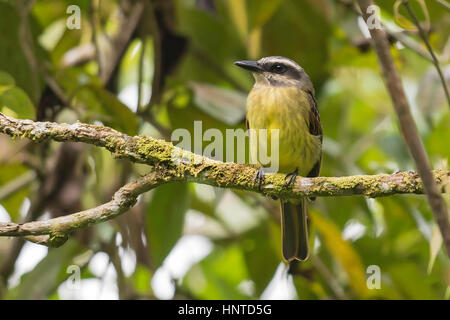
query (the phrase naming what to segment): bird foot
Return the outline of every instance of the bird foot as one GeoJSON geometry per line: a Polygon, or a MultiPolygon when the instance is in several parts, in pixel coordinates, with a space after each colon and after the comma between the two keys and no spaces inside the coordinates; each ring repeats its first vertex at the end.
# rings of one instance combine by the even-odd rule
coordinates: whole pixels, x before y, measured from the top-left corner
{"type": "Polygon", "coordinates": [[[298,174],[298,168],[296,168],[294,172],[288,173],[285,178],[285,179],[289,179],[288,180],[285,185],[287,187],[289,187],[294,181],[295,183],[295,180],[298,174]]]}
{"type": "Polygon", "coordinates": [[[258,189],[261,190],[261,186],[262,184],[265,180],[265,174],[263,168],[259,168],[257,173],[254,179],[254,182],[257,183],[258,183],[258,189]]]}

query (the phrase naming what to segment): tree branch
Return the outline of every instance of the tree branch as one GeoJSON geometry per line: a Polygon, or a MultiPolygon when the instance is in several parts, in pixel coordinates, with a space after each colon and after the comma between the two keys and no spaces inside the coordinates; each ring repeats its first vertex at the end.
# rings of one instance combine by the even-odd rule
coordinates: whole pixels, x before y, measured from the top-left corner
{"type": "Polygon", "coordinates": [[[101,69],[100,78],[103,83],[107,83],[111,76],[117,66],[118,62],[131,38],[136,27],[140,20],[144,9],[144,5],[142,1],[138,1],[133,4],[128,16],[124,16],[124,12],[119,11],[119,22],[118,31],[112,39],[112,42],[104,41],[105,48],[105,52],[101,52],[104,56],[102,60],[103,64],[101,69]]]}
{"type": "Polygon", "coordinates": [[[427,35],[421,26],[420,23],[414,13],[410,6],[408,1],[404,0],[403,3],[417,28],[420,36],[425,44],[431,57],[432,57],[432,62],[436,69],[442,84],[443,88],[447,101],[448,106],[450,109],[450,94],[448,90],[446,81],[442,72],[438,59],[435,54],[429,42],[427,35]]]}
{"type": "MultiPolygon", "coordinates": [[[[383,75],[384,79],[396,112],[404,139],[416,164],[417,169],[420,176],[424,183],[424,188],[431,208],[442,235],[447,254],[450,258],[450,225],[448,213],[443,199],[441,196],[432,173],[430,164],[423,144],[418,133],[415,123],[411,114],[410,109],[405,93],[403,89],[401,80],[389,49],[389,44],[385,30],[374,28],[369,28],[373,43],[383,75]]],[[[372,0],[358,0],[364,20],[367,22],[370,16],[366,9],[373,4],[372,0]]]]}
{"type": "MultiPolygon", "coordinates": [[[[106,148],[117,158],[125,158],[135,162],[151,165],[154,169],[149,174],[125,185],[116,192],[111,201],[94,208],[45,221],[36,221],[23,224],[11,223],[0,223],[0,236],[28,236],[27,240],[51,246],[59,246],[67,240],[67,235],[77,229],[112,219],[129,209],[135,204],[139,195],[165,183],[184,180],[219,187],[232,188],[258,192],[268,196],[287,199],[316,196],[339,196],[360,195],[376,197],[408,193],[421,194],[424,190],[419,176],[412,171],[389,174],[350,176],[346,177],[324,177],[308,178],[298,177],[292,187],[286,188],[284,174],[268,174],[260,191],[254,180],[257,169],[251,166],[233,163],[224,163],[183,150],[166,141],[144,136],[129,136],[107,127],[80,123],[68,124],[15,119],[0,113],[0,131],[13,137],[28,138],[38,142],[48,139],[63,142],[82,142],[106,148]],[[182,159],[178,158],[179,154],[183,154],[182,159]]],[[[450,173],[437,170],[434,174],[435,182],[442,186],[449,177],[450,173]]]]}
{"type": "Polygon", "coordinates": [[[26,239],[37,243],[55,247],[59,246],[65,242],[68,234],[78,229],[112,219],[124,212],[135,204],[139,195],[163,183],[158,177],[161,174],[156,171],[127,184],[118,190],[114,195],[111,201],[94,208],[68,215],[55,218],[45,221],[35,221],[22,224],[12,223],[0,223],[0,236],[27,236],[26,239]]]}

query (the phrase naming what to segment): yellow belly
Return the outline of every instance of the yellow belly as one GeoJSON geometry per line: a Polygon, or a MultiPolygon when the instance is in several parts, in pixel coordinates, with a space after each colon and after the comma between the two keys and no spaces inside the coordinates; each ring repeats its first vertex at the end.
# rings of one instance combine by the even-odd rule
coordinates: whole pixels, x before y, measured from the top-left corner
{"type": "MultiPolygon", "coordinates": [[[[319,159],[321,152],[321,145],[320,138],[309,133],[308,127],[310,106],[308,98],[305,92],[294,87],[258,87],[252,89],[247,100],[247,119],[250,129],[256,129],[256,136],[260,141],[258,131],[260,129],[268,129],[268,140],[259,142],[261,146],[271,152],[272,137],[270,134],[270,129],[278,129],[279,135],[278,151],[279,149],[278,172],[285,173],[293,172],[297,167],[299,175],[304,176],[308,174],[319,159]]],[[[250,139],[250,151],[253,159],[257,159],[258,149],[258,141],[255,139],[250,139]]]]}

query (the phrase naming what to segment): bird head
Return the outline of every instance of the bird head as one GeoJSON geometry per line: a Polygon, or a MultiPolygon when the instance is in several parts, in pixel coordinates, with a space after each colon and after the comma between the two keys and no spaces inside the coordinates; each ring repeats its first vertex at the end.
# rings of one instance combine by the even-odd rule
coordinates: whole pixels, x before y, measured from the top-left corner
{"type": "Polygon", "coordinates": [[[314,92],[313,86],[309,77],[301,66],[292,60],[281,56],[268,56],[255,61],[245,60],[235,62],[236,65],[252,72],[255,79],[255,87],[274,86],[274,87],[281,86],[295,86],[307,91],[314,92]]]}

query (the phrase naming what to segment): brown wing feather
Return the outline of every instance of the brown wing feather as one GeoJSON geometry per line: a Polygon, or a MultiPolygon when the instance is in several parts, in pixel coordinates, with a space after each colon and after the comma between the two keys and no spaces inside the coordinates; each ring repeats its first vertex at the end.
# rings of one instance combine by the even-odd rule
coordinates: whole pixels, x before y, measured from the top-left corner
{"type": "MultiPolygon", "coordinates": [[[[315,136],[319,136],[322,144],[323,137],[322,128],[317,103],[314,96],[313,92],[308,91],[308,97],[311,107],[309,115],[309,132],[315,136]]],[[[322,154],[321,153],[319,159],[316,163],[311,171],[309,172],[308,177],[314,177],[318,176],[320,171],[322,154]]]]}

